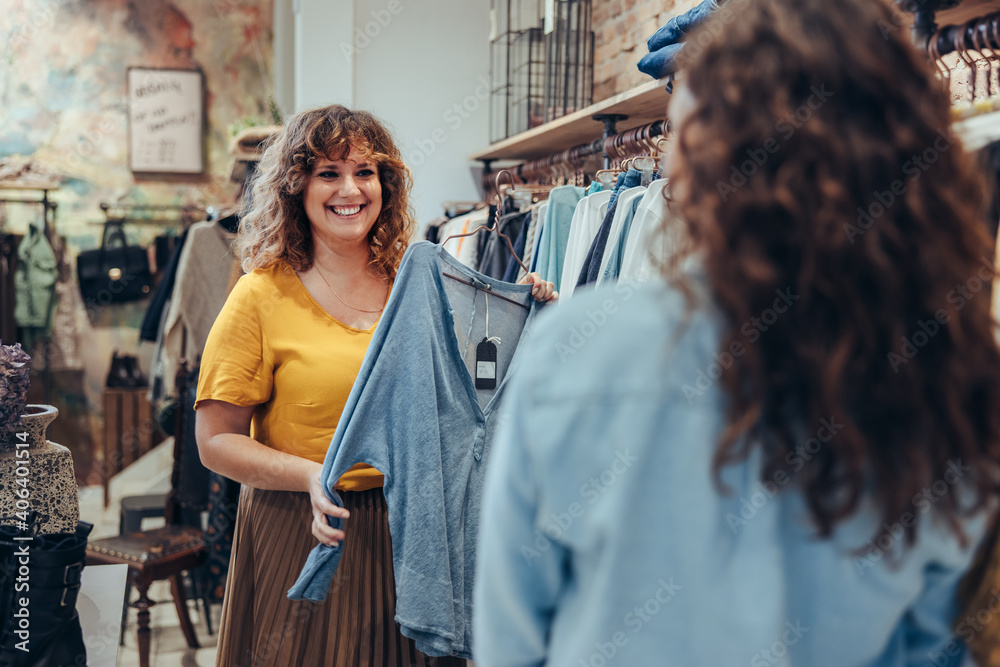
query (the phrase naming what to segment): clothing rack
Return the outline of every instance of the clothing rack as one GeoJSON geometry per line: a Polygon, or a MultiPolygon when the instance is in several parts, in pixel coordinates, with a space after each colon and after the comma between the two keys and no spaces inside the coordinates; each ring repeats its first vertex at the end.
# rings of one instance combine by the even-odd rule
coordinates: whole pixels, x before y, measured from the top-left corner
{"type": "MultiPolygon", "coordinates": [[[[507,168],[520,183],[534,183],[543,180],[550,180],[560,172],[573,172],[582,170],[588,159],[598,156],[605,157],[605,166],[610,162],[616,162],[628,156],[650,153],[658,149],[657,142],[669,132],[669,120],[658,120],[651,123],[618,133],[605,132],[605,137],[588,143],[554,153],[546,157],[524,162],[514,167],[507,168]]],[[[483,184],[487,192],[492,192],[494,187],[492,176],[488,168],[484,169],[483,184]]]]}
{"type": "MultiPolygon", "coordinates": [[[[44,228],[47,232],[54,229],[57,204],[49,199],[49,191],[58,189],[58,184],[51,187],[37,187],[27,186],[19,187],[5,184],[0,185],[0,189],[35,191],[41,192],[41,199],[36,199],[4,196],[0,198],[0,203],[4,208],[8,204],[20,204],[40,206],[42,210],[44,228]]],[[[6,210],[1,210],[0,215],[0,231],[4,228],[6,220],[6,210]]]]}
{"type": "Polygon", "coordinates": [[[931,58],[936,59],[956,51],[976,51],[1000,49],[1000,11],[968,21],[960,25],[951,25],[938,29],[927,38],[927,50],[931,58]]]}
{"type": "Polygon", "coordinates": [[[140,224],[174,224],[179,223],[185,226],[205,218],[207,211],[205,206],[196,204],[180,205],[166,205],[115,203],[103,202],[99,205],[107,219],[105,224],[113,222],[117,223],[140,224]]]}
{"type": "MultiPolygon", "coordinates": [[[[6,205],[11,204],[20,204],[41,207],[42,219],[42,230],[55,256],[60,281],[68,277],[69,267],[65,259],[65,245],[62,240],[55,232],[55,220],[57,203],[50,200],[48,192],[59,189],[58,183],[49,183],[6,181],[0,184],[0,190],[11,190],[40,192],[41,196],[37,199],[5,196],[0,198],[0,235],[6,234],[6,205]]],[[[9,340],[11,331],[15,331],[13,313],[13,268],[16,264],[16,257],[0,259],[3,264],[0,268],[4,273],[3,288],[7,295],[0,296],[3,306],[6,333],[9,340]]],[[[43,400],[47,403],[51,402],[52,386],[51,357],[51,340],[42,340],[42,355],[45,362],[42,373],[43,400]]],[[[13,248],[8,248],[13,254],[13,248]]]]}
{"type": "Polygon", "coordinates": [[[912,41],[919,50],[926,51],[931,38],[938,30],[936,19],[936,14],[941,11],[955,7],[960,4],[962,0],[897,0],[896,4],[903,10],[914,15],[914,22],[912,28],[912,41]]]}

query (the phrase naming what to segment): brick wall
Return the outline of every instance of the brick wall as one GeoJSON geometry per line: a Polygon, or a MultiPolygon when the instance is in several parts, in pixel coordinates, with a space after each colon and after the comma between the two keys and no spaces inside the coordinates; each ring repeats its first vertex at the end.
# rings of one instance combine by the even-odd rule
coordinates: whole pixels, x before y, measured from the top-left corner
{"type": "Polygon", "coordinates": [[[592,17],[595,36],[594,71],[594,101],[598,102],[652,80],[637,70],[637,63],[647,53],[646,40],[672,17],[682,13],[698,4],[699,0],[593,0],[592,17]]]}

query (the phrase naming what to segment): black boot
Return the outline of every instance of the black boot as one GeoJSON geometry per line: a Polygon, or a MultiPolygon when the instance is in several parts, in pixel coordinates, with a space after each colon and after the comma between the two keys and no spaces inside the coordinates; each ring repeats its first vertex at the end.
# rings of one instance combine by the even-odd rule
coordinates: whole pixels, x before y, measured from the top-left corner
{"type": "Polygon", "coordinates": [[[21,583],[21,567],[27,560],[26,591],[19,592],[15,585],[12,608],[8,615],[9,621],[0,641],[0,667],[86,667],[86,654],[76,604],[85,558],[87,539],[93,525],[80,521],[75,532],[35,536],[31,541],[15,542],[13,560],[17,566],[17,584],[21,583]],[[21,604],[22,600],[28,602],[27,607],[21,604]]]}

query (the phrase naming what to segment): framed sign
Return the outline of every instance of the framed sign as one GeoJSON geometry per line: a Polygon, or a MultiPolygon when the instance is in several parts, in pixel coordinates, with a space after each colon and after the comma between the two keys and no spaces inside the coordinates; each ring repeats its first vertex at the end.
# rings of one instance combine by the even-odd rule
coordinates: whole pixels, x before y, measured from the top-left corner
{"type": "Polygon", "coordinates": [[[204,76],[201,70],[162,69],[131,67],[127,71],[130,169],[134,172],[200,174],[205,170],[204,125],[204,76]]]}

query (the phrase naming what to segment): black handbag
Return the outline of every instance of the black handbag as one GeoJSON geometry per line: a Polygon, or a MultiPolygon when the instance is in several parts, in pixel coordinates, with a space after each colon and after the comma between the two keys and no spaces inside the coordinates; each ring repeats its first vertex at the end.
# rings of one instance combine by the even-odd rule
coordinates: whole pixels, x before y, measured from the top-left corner
{"type": "Polygon", "coordinates": [[[110,221],[105,225],[101,248],[80,252],[77,259],[77,270],[82,297],[89,304],[94,303],[100,305],[138,300],[144,298],[150,293],[152,279],[147,251],[142,246],[127,246],[122,222],[110,221]]]}

